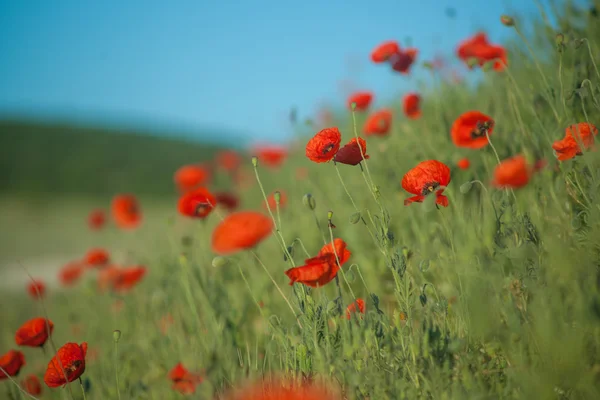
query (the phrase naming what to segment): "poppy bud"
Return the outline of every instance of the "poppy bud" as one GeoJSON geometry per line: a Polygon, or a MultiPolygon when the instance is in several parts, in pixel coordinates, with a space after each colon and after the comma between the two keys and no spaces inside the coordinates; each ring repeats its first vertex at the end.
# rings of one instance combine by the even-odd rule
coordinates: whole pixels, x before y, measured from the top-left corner
{"type": "Polygon", "coordinates": [[[427,301],[427,297],[425,293],[422,293],[419,297],[420,302],[423,307],[426,305],[427,301]]]}
{"type": "Polygon", "coordinates": [[[564,44],[564,40],[565,38],[563,34],[562,33],[558,33],[555,38],[555,43],[559,46],[564,44]]]}
{"type": "Polygon", "coordinates": [[[115,343],[118,343],[120,339],[121,335],[121,331],[119,330],[114,330],[113,333],[113,339],[115,343]]]}
{"type": "Polygon", "coordinates": [[[514,19],[511,17],[506,15],[502,15],[500,18],[501,23],[506,26],[509,27],[514,26],[514,19]]]}
{"type": "Polygon", "coordinates": [[[275,201],[278,206],[280,205],[281,197],[281,193],[279,191],[275,191],[277,192],[274,192],[274,197],[275,201]]]}
{"type": "Polygon", "coordinates": [[[303,204],[310,209],[313,210],[316,208],[316,201],[313,196],[309,193],[308,193],[303,196],[303,204]]]}
{"type": "Polygon", "coordinates": [[[228,265],[229,261],[227,258],[219,256],[215,257],[214,257],[212,261],[212,266],[215,268],[222,268],[228,265]]]}
{"type": "Polygon", "coordinates": [[[465,182],[465,183],[461,185],[459,189],[462,194],[466,194],[471,190],[472,186],[473,183],[470,180],[469,182],[465,182]]]}
{"type": "Polygon", "coordinates": [[[349,220],[351,224],[355,224],[359,222],[361,218],[361,216],[360,212],[355,212],[350,216],[349,220]]]}
{"type": "Polygon", "coordinates": [[[253,167],[257,167],[258,165],[258,158],[255,156],[253,156],[252,159],[252,163],[253,167]]]}
{"type": "Polygon", "coordinates": [[[356,102],[352,102],[351,105],[351,110],[354,112],[356,109],[356,102]]]}
{"type": "Polygon", "coordinates": [[[327,216],[329,221],[331,221],[333,217],[333,213],[332,211],[328,211],[327,216]]]}

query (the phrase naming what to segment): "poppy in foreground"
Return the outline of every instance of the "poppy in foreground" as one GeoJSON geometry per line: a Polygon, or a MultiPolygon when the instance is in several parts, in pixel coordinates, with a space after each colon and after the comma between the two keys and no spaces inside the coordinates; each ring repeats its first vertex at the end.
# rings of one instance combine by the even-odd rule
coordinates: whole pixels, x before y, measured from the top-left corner
{"type": "Polygon", "coordinates": [[[140,207],[138,201],[135,196],[128,194],[123,194],[115,197],[112,202],[112,215],[118,227],[122,229],[135,229],[140,225],[142,218],[140,207]]]}
{"type": "Polygon", "coordinates": [[[363,159],[368,159],[371,157],[365,153],[367,153],[367,148],[366,141],[362,138],[352,138],[349,143],[342,147],[337,153],[334,158],[334,162],[337,162],[348,165],[356,165],[360,163],[363,159]]]}
{"type": "Polygon", "coordinates": [[[408,74],[412,65],[416,59],[418,54],[418,50],[414,48],[408,48],[406,49],[400,49],[390,57],[390,61],[393,70],[400,73],[404,75],[408,74]]]}
{"type": "Polygon", "coordinates": [[[271,168],[275,168],[280,167],[285,160],[288,153],[287,149],[281,146],[271,145],[260,145],[254,147],[253,152],[256,156],[261,164],[271,168]]]}
{"type": "Polygon", "coordinates": [[[477,149],[483,148],[489,144],[486,134],[490,137],[493,132],[495,123],[492,118],[478,111],[468,111],[459,116],[454,122],[451,129],[451,137],[454,144],[458,147],[477,149]]]}
{"type": "Polygon", "coordinates": [[[486,34],[482,32],[480,32],[460,43],[456,51],[458,58],[465,62],[471,68],[473,67],[469,65],[470,59],[475,59],[478,65],[482,66],[487,62],[494,61],[493,69],[497,71],[502,71],[508,63],[507,58],[506,51],[504,47],[497,45],[490,44],[486,34]]]}
{"type": "Polygon", "coordinates": [[[253,248],[272,233],[274,226],[272,220],[262,213],[251,211],[241,211],[227,215],[215,228],[212,235],[212,249],[216,254],[223,255],[227,255],[253,248]]]}
{"type": "Polygon", "coordinates": [[[383,63],[389,61],[392,56],[400,51],[400,47],[397,41],[386,41],[375,47],[371,53],[371,60],[375,63],[383,63]]]}
{"type": "MultiPolygon", "coordinates": [[[[266,211],[268,204],[268,208],[272,210],[276,210],[277,208],[277,202],[275,196],[276,192],[272,192],[267,198],[267,201],[263,203],[263,207],[266,211]]],[[[287,197],[286,193],[282,191],[278,191],[279,195],[279,208],[281,209],[286,206],[287,202],[287,197]]]]}
{"type": "Polygon", "coordinates": [[[191,164],[193,165],[186,165],[179,168],[174,175],[174,181],[179,190],[183,192],[195,189],[207,183],[210,175],[208,169],[201,165],[191,164]]]}
{"type": "Polygon", "coordinates": [[[390,131],[393,116],[392,111],[388,109],[384,109],[373,113],[367,118],[363,127],[363,133],[368,136],[374,135],[379,136],[384,136],[390,131]]]}
{"type": "Polygon", "coordinates": [[[26,363],[25,358],[22,352],[14,350],[10,350],[0,357],[0,367],[6,372],[0,371],[0,381],[8,378],[8,376],[12,377],[17,376],[21,369],[26,363]]]}
{"type": "Polygon", "coordinates": [[[305,155],[312,161],[318,163],[323,163],[332,160],[340,147],[341,139],[341,133],[337,127],[332,127],[330,128],[326,128],[318,132],[314,137],[310,139],[306,146],[305,155]]]}
{"type": "Polygon", "coordinates": [[[35,299],[39,299],[44,297],[46,292],[46,286],[43,281],[39,280],[36,280],[28,282],[27,287],[27,291],[31,297],[35,299]]]}
{"type": "Polygon", "coordinates": [[[205,188],[198,188],[191,191],[189,191],[181,195],[178,202],[178,210],[181,215],[192,218],[203,219],[207,217],[218,203],[216,197],[205,188]]]}
{"type": "Polygon", "coordinates": [[[85,342],[80,344],[74,343],[67,343],[59,349],[57,353],[50,361],[45,372],[44,381],[48,387],[53,388],[62,386],[79,378],[85,372],[85,358],[87,350],[87,343],[85,342]]]}
{"type": "Polygon", "coordinates": [[[35,396],[40,395],[42,392],[42,388],[41,383],[38,377],[34,375],[28,375],[22,382],[21,387],[28,393],[35,396]]]}
{"type": "Polygon", "coordinates": [[[333,242],[325,245],[320,251],[316,257],[304,260],[306,265],[289,269],[284,272],[290,280],[290,286],[297,282],[314,288],[323,286],[332,281],[335,277],[340,267],[349,260],[351,253],[347,248],[346,244],[342,239],[336,238],[333,242]]]}
{"type": "Polygon", "coordinates": [[[97,267],[101,267],[106,265],[110,261],[110,257],[108,252],[104,249],[99,248],[95,248],[90,250],[86,253],[85,260],[88,266],[97,267]]]}
{"type": "Polygon", "coordinates": [[[103,228],[105,224],[106,220],[106,215],[103,209],[97,209],[92,211],[91,211],[88,217],[88,225],[91,230],[99,230],[103,228]]]}
{"type": "Polygon", "coordinates": [[[43,347],[46,342],[53,331],[54,325],[52,321],[44,318],[34,318],[24,323],[21,327],[16,330],[15,339],[16,344],[20,346],[37,347],[43,347]]]}
{"type": "Polygon", "coordinates": [[[59,270],[58,277],[59,281],[65,286],[69,286],[75,284],[81,277],[84,271],[85,264],[81,262],[77,261],[73,261],[68,263],[59,270]]]}
{"type": "Polygon", "coordinates": [[[183,394],[187,395],[195,393],[197,384],[201,384],[203,380],[202,376],[190,372],[184,367],[182,363],[179,363],[169,372],[168,377],[173,383],[172,388],[177,391],[183,394]]]}
{"type": "Polygon", "coordinates": [[[470,160],[467,158],[461,158],[457,163],[458,168],[465,170],[469,168],[470,166],[470,160]]]}
{"type": "Polygon", "coordinates": [[[352,314],[357,312],[357,311],[364,315],[365,311],[365,302],[362,298],[357,298],[356,301],[351,304],[347,307],[346,313],[346,317],[349,321],[350,320],[352,314]]]}
{"type": "Polygon", "coordinates": [[[348,99],[348,108],[352,111],[352,105],[354,102],[356,111],[366,111],[369,107],[373,99],[373,94],[370,92],[354,92],[348,99]]]}
{"type": "Polygon", "coordinates": [[[240,155],[236,151],[230,150],[225,150],[217,153],[215,157],[215,162],[218,166],[220,168],[226,171],[231,172],[236,170],[240,166],[242,161],[240,155]]]}
{"type": "Polygon", "coordinates": [[[552,147],[556,154],[558,160],[563,161],[568,160],[583,154],[582,150],[580,146],[581,144],[585,149],[589,149],[593,147],[595,138],[593,137],[598,134],[598,130],[594,125],[586,123],[577,123],[566,128],[564,138],[553,143],[552,147]]]}
{"type": "Polygon", "coordinates": [[[407,192],[416,195],[405,200],[403,205],[408,205],[414,202],[423,202],[428,195],[435,193],[436,199],[436,204],[446,207],[448,206],[448,198],[442,194],[444,190],[451,180],[450,172],[450,168],[441,162],[436,160],[428,160],[420,163],[405,174],[402,180],[402,186],[407,192]]]}
{"type": "Polygon", "coordinates": [[[421,112],[420,105],[421,99],[419,95],[415,93],[410,93],[405,95],[403,99],[403,109],[404,113],[408,118],[413,119],[417,119],[421,116],[421,112]]]}
{"type": "Polygon", "coordinates": [[[528,165],[525,156],[521,155],[518,155],[502,161],[494,170],[494,177],[492,181],[492,185],[498,188],[506,188],[517,189],[526,186],[534,173],[540,169],[545,165],[545,161],[539,161],[532,166],[528,165]]]}
{"type": "Polygon", "coordinates": [[[285,379],[267,378],[243,387],[225,396],[225,400],[341,400],[341,398],[335,391],[331,390],[324,386],[312,382],[301,384],[285,379]]]}

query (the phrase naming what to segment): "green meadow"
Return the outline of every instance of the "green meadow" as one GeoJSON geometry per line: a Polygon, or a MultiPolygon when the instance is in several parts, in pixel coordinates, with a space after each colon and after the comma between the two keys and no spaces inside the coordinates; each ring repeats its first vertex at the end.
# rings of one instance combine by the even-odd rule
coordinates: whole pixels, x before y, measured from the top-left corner
{"type": "Polygon", "coordinates": [[[600,156],[593,146],[583,146],[582,155],[558,162],[551,145],[564,138],[566,128],[576,123],[600,124],[600,18],[597,11],[568,4],[532,17],[516,18],[511,42],[501,44],[508,50],[508,69],[495,71],[491,62],[477,69],[483,78],[473,85],[448,82],[420,58],[411,68],[428,70],[431,76],[422,92],[422,116],[414,121],[405,117],[400,99],[388,107],[394,112],[391,130],[384,136],[363,136],[362,130],[369,113],[337,110],[331,123],[342,131],[342,146],[356,135],[366,137],[368,159],[356,166],[311,162],[305,155],[305,143],[323,127],[309,121],[298,125],[299,142],[279,169],[252,160],[253,153],[240,151],[245,179],[243,188],[217,167],[209,191],[234,190],[240,197],[240,210],[256,210],[272,218],[275,230],[254,248],[221,258],[211,248],[211,234],[228,212],[219,206],[204,220],[179,215],[173,173],[183,164],[211,160],[218,147],[159,140],[88,132],[86,147],[60,130],[18,127],[29,136],[21,140],[9,123],[2,126],[0,221],[0,273],[22,274],[22,282],[0,288],[0,355],[13,348],[24,352],[26,363],[17,377],[0,381],[0,399],[30,399],[16,385],[31,373],[41,379],[43,399],[178,399],[185,396],[173,389],[168,373],[179,362],[203,378],[188,399],[221,399],[231,389],[273,373],[295,380],[320,382],[339,391],[342,399],[599,399],[600,395],[600,156]],[[148,273],[128,293],[99,292],[96,269],[90,267],[76,286],[49,285],[42,301],[32,299],[25,290],[30,270],[47,280],[55,279],[59,261],[40,269],[35,261],[80,259],[91,247],[105,247],[116,265],[145,265],[148,273]],[[300,266],[335,238],[343,239],[352,255],[331,282],[322,287],[290,286],[285,270],[300,266]],[[411,195],[400,184],[405,174],[423,160],[438,160],[451,168],[451,180],[445,190],[449,207],[436,207],[434,195],[421,203],[403,204],[411,195]],[[134,192],[139,198],[144,221],[138,229],[122,232],[110,221],[102,231],[89,231],[85,218],[93,208],[109,209],[113,194],[134,192]],[[42,379],[55,350],[68,342],[88,342],[85,373],[64,388],[48,388],[42,379]],[[454,122],[463,112],[478,110],[495,120],[488,145],[479,149],[457,148],[449,135],[454,122]],[[498,188],[491,184],[497,164],[522,153],[531,165],[542,159],[548,163],[521,188],[498,188]],[[44,349],[16,346],[15,330],[29,319],[48,315],[55,328],[44,349]],[[269,212],[264,207],[265,197],[276,191],[286,194],[287,202],[269,212]],[[366,310],[346,316],[346,307],[363,298],[366,310]],[[468,170],[456,167],[462,157],[471,160],[468,170]],[[306,169],[307,177],[299,179],[298,168],[306,169]]]}

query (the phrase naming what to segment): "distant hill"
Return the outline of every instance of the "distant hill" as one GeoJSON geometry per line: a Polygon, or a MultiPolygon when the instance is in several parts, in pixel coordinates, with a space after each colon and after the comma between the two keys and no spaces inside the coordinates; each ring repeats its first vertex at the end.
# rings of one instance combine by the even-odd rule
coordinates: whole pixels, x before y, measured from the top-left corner
{"type": "Polygon", "coordinates": [[[183,164],[208,160],[222,147],[215,144],[203,144],[178,139],[164,138],[136,132],[122,132],[113,130],[55,124],[34,123],[19,121],[0,121],[0,194],[69,194],[105,196],[120,192],[131,192],[140,195],[159,196],[173,194],[172,175],[183,164]]]}

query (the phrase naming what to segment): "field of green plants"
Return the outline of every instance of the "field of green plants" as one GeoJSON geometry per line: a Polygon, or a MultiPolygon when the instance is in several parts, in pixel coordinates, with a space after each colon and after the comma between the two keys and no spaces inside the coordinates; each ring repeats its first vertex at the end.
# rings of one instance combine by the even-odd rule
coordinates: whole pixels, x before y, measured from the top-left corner
{"type": "MultiPolygon", "coordinates": [[[[347,100],[347,109],[298,125],[299,140],[288,148],[252,148],[247,153],[219,152],[211,166],[188,166],[160,184],[179,190],[170,203],[146,205],[144,199],[117,193],[105,204],[53,207],[56,239],[81,244],[79,256],[60,270],[60,287],[54,287],[27,275],[28,266],[23,264],[24,285],[17,295],[1,296],[0,397],[8,399],[236,399],[240,400],[349,399],[600,399],[600,159],[594,143],[600,116],[600,17],[596,8],[568,4],[541,10],[538,19],[498,16],[498,22],[514,33],[512,42],[499,44],[477,33],[456,46],[459,60],[484,76],[475,86],[443,79],[439,70],[410,49],[383,40],[370,54],[373,69],[390,67],[390,74],[409,74],[411,69],[425,68],[432,73],[426,88],[383,109],[373,109],[367,96],[359,93],[347,100]]],[[[42,246],[32,237],[27,246],[42,246]]]]}

